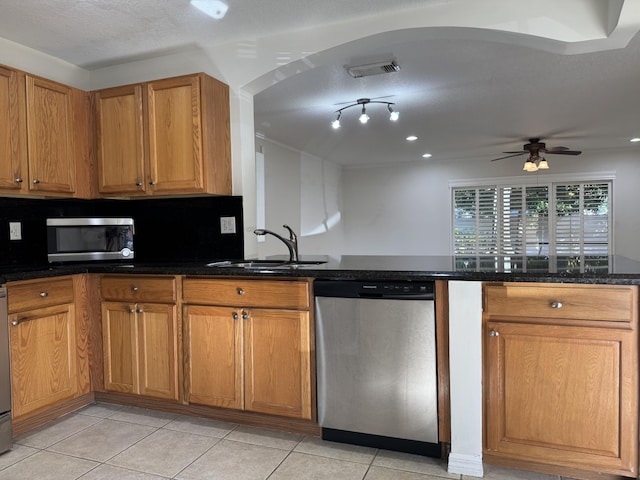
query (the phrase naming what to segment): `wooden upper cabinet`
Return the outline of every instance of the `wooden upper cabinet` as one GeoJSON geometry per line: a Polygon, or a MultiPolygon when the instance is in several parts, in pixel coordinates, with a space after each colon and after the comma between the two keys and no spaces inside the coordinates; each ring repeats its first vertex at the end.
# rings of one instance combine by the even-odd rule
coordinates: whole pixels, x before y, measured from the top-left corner
{"type": "Polygon", "coordinates": [[[99,192],[104,193],[138,193],[146,191],[143,125],[143,107],[142,92],[143,88],[140,84],[118,87],[97,92],[95,99],[97,134],[96,142],[97,146],[99,192]]]}
{"type": "Polygon", "coordinates": [[[104,195],[164,195],[201,193],[229,195],[231,191],[230,125],[228,86],[204,74],[195,74],[105,90],[96,92],[97,155],[99,164],[99,191],[104,195]]]}
{"type": "Polygon", "coordinates": [[[17,71],[0,67],[0,159],[0,191],[6,191],[10,193],[20,192],[26,185],[23,177],[26,173],[25,139],[21,121],[25,118],[21,113],[21,108],[24,104],[24,75],[17,71]]]}
{"type": "Polygon", "coordinates": [[[28,156],[29,160],[29,189],[34,192],[74,193],[76,188],[75,167],[72,89],[66,86],[40,78],[27,75],[26,79],[28,156]]]}

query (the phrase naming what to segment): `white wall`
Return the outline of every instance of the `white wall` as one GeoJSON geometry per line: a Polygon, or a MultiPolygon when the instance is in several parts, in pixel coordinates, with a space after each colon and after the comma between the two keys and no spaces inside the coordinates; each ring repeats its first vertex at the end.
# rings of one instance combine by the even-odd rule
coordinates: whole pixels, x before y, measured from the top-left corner
{"type": "MultiPolygon", "coordinates": [[[[265,227],[280,234],[287,234],[282,225],[287,224],[298,233],[300,255],[329,255],[340,251],[343,239],[341,176],[341,168],[335,164],[265,139],[256,139],[256,148],[264,154],[265,172],[265,192],[266,202],[265,227]]],[[[287,254],[287,250],[282,243],[270,236],[265,236],[263,242],[258,242],[258,257],[273,255],[287,254]]]]}
{"type": "MultiPolygon", "coordinates": [[[[522,171],[522,159],[513,159],[497,162],[481,159],[445,163],[431,160],[409,164],[348,168],[341,168],[329,160],[315,159],[322,165],[332,165],[337,178],[323,188],[330,198],[335,197],[341,213],[340,222],[329,233],[302,237],[301,252],[309,254],[350,255],[450,255],[450,181],[466,179],[512,177],[529,181],[545,181],[546,175],[570,177],[579,180],[581,175],[614,175],[612,204],[614,238],[613,253],[640,260],[640,217],[636,210],[640,202],[640,191],[637,187],[637,181],[640,177],[640,148],[630,148],[605,154],[584,152],[580,157],[549,156],[551,168],[547,173],[527,174],[522,171]],[[339,192],[332,192],[334,182],[339,182],[339,192]]],[[[300,206],[300,188],[307,189],[309,180],[302,174],[305,154],[265,141],[267,180],[267,225],[278,227],[285,221],[297,226],[304,223],[305,216],[315,214],[311,210],[300,206]]],[[[273,249],[260,248],[260,253],[268,255],[282,251],[282,247],[275,245],[273,249]]],[[[314,182],[321,176],[316,174],[314,182]]]]}

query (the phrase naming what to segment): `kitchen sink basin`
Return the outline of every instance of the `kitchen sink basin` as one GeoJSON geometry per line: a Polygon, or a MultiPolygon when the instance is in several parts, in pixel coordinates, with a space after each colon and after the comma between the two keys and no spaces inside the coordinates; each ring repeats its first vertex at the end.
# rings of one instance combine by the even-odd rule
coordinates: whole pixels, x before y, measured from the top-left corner
{"type": "Polygon", "coordinates": [[[257,269],[271,269],[276,268],[280,269],[295,268],[318,265],[326,263],[326,261],[306,260],[291,261],[275,260],[230,260],[226,261],[211,262],[205,265],[208,267],[227,267],[234,268],[257,269]]]}

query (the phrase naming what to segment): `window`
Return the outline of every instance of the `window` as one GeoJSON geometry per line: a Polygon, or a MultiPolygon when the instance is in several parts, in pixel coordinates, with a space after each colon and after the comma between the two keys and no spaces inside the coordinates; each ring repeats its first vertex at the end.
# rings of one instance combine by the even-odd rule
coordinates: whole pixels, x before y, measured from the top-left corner
{"type": "Polygon", "coordinates": [[[453,249],[457,264],[460,268],[487,269],[495,270],[497,261],[500,270],[522,269],[531,271],[538,269],[546,271],[558,268],[566,270],[572,266],[581,270],[606,268],[610,249],[611,220],[609,206],[612,185],[610,181],[591,182],[567,182],[538,185],[495,185],[460,187],[453,187],[453,249]]]}

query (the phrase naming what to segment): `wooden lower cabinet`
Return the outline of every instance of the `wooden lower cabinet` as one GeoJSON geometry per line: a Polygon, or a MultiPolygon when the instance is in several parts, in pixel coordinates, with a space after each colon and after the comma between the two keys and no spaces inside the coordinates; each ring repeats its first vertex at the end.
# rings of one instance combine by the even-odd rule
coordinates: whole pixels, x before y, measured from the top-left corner
{"type": "MultiPolygon", "coordinates": [[[[557,287],[554,292],[525,284],[519,286],[485,285],[485,389],[485,459],[519,461],[552,467],[562,467],[636,478],[638,471],[638,394],[637,287],[622,287],[610,290],[608,309],[606,287],[589,286],[557,287]],[[599,309],[616,312],[615,317],[602,321],[580,318],[596,316],[599,309]],[[540,308],[532,309],[520,302],[525,297],[538,300],[540,308]],[[511,310],[503,308],[508,297],[513,303],[511,310]],[[555,310],[562,312],[552,316],[555,310]]],[[[548,470],[570,476],[566,471],[548,470]]]]}
{"type": "Polygon", "coordinates": [[[64,400],[73,398],[77,392],[77,374],[74,308],[72,303],[48,308],[10,315],[11,333],[10,337],[12,374],[12,412],[14,418],[21,417],[44,407],[52,406],[64,400]]]}
{"type": "Polygon", "coordinates": [[[174,400],[178,400],[177,351],[177,325],[174,305],[160,304],[133,304],[110,302],[103,302],[102,310],[105,389],[123,393],[131,393],[174,400]]]}
{"type": "Polygon", "coordinates": [[[104,388],[108,391],[135,394],[164,399],[179,400],[178,343],[180,338],[178,325],[177,308],[173,300],[175,279],[171,277],[114,276],[104,276],[101,284],[102,300],[102,334],[104,373],[104,388]],[[136,300],[148,300],[150,297],[172,303],[158,303],[136,300]],[[108,301],[115,298],[129,301],[108,301]]]}
{"type": "Polygon", "coordinates": [[[88,392],[89,388],[87,348],[82,340],[85,336],[82,315],[76,315],[74,283],[80,288],[82,274],[77,280],[70,276],[28,281],[12,282],[8,284],[8,299],[11,364],[12,413],[14,421],[26,419],[88,392]]]}
{"type": "Polygon", "coordinates": [[[184,305],[186,371],[188,398],[191,403],[230,408],[304,419],[313,419],[313,384],[312,359],[314,354],[311,317],[308,309],[277,308],[279,298],[259,294],[263,286],[268,291],[292,288],[292,296],[282,296],[280,302],[291,302],[291,298],[298,298],[300,293],[308,290],[307,282],[266,281],[264,286],[257,280],[220,281],[212,280],[185,279],[185,302],[192,300],[237,301],[233,296],[246,296],[247,305],[264,302],[264,308],[251,306],[240,307],[223,305],[184,305]]]}

